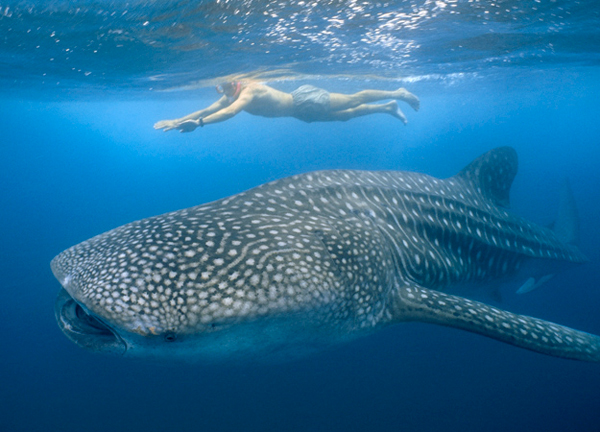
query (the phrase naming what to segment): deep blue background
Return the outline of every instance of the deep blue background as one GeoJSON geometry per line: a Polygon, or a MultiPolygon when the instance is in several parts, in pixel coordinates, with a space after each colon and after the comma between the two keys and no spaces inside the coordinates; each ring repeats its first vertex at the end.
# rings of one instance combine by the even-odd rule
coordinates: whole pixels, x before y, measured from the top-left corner
{"type": "MultiPolygon", "coordinates": [[[[408,87],[423,99],[419,114],[404,107],[410,122],[407,128],[388,116],[374,116],[337,124],[305,124],[293,119],[262,119],[243,114],[232,120],[185,135],[153,131],[152,125],[156,120],[181,116],[211,102],[217,96],[209,89],[143,99],[127,97],[100,100],[42,101],[7,99],[0,100],[0,273],[3,277],[0,292],[0,431],[318,431],[412,430],[427,431],[596,431],[600,430],[600,366],[539,355],[461,331],[416,323],[399,325],[368,338],[310,358],[277,365],[192,365],[147,363],[91,354],[75,346],[61,334],[53,318],[53,304],[59,285],[50,272],[49,260],[63,249],[126,222],[220,198],[277,178],[311,170],[336,168],[416,170],[443,178],[454,174],[479,154],[499,145],[514,145],[520,156],[520,172],[512,188],[512,207],[517,213],[544,225],[552,221],[562,180],[569,176],[581,214],[582,248],[592,262],[557,276],[541,289],[522,297],[505,290],[502,307],[600,334],[600,248],[600,127],[599,116],[600,74],[597,68],[528,74],[526,70],[501,79],[469,79],[454,85],[421,81],[408,87]]],[[[335,88],[336,82],[318,84],[335,88]]]]}

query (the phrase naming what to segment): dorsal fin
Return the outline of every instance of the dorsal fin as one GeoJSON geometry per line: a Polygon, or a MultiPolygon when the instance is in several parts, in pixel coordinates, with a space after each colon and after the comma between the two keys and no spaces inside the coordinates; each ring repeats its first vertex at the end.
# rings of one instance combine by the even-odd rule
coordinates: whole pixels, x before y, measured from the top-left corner
{"type": "Polygon", "coordinates": [[[509,200],[510,188],[517,172],[518,162],[516,151],[511,147],[506,146],[494,149],[482,155],[474,160],[455,176],[461,178],[470,183],[486,198],[498,206],[509,207],[509,200]]]}

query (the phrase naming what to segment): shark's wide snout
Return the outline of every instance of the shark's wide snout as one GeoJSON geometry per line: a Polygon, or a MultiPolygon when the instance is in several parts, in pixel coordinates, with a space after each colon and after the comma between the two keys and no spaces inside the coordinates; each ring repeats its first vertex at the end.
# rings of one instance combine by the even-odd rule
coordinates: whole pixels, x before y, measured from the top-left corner
{"type": "Polygon", "coordinates": [[[85,310],[84,308],[73,299],[65,289],[61,289],[57,297],[55,304],[55,316],[60,328],[69,339],[78,345],[91,351],[100,352],[117,355],[123,355],[127,349],[127,346],[120,336],[101,320],[85,310]]]}

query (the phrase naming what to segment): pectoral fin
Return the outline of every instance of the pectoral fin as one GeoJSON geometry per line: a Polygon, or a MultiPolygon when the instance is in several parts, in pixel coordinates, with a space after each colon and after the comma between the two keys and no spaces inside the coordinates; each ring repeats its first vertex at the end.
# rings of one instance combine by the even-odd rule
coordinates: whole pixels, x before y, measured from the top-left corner
{"type": "Polygon", "coordinates": [[[538,288],[553,277],[556,276],[553,274],[548,274],[543,276],[537,280],[532,277],[529,278],[517,291],[518,294],[523,294],[534,290],[538,288]]]}
{"type": "Polygon", "coordinates": [[[546,321],[501,310],[482,303],[416,286],[407,286],[398,288],[394,313],[396,321],[419,321],[453,327],[476,333],[523,348],[553,356],[595,362],[600,362],[600,337],[546,321]]]}

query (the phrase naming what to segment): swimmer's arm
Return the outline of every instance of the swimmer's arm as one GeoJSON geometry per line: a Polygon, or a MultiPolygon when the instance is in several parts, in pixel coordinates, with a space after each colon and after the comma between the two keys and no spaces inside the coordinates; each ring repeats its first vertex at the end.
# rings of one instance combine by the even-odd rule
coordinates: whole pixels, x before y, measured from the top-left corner
{"type": "Polygon", "coordinates": [[[217,101],[208,107],[202,110],[197,111],[179,119],[178,120],[182,122],[189,120],[197,120],[202,117],[205,117],[225,108],[229,105],[229,101],[227,97],[223,96],[217,101]]]}
{"type": "Polygon", "coordinates": [[[227,120],[235,116],[247,106],[253,100],[253,95],[251,92],[241,93],[238,99],[226,107],[216,112],[205,117],[200,116],[198,119],[191,119],[180,123],[176,128],[183,132],[193,132],[197,127],[220,122],[227,120]]]}
{"type": "Polygon", "coordinates": [[[163,120],[158,122],[154,124],[154,129],[164,129],[164,131],[167,131],[175,129],[179,129],[179,127],[182,123],[190,121],[197,122],[201,118],[208,116],[225,108],[229,105],[229,101],[227,97],[223,96],[217,101],[208,107],[190,114],[184,117],[178,119],[170,120],[163,120]]]}
{"type": "Polygon", "coordinates": [[[244,94],[242,93],[237,100],[232,103],[228,106],[214,113],[207,116],[200,116],[202,119],[203,125],[216,123],[224,121],[229,119],[233,117],[243,110],[252,100],[252,94],[248,92],[249,93],[244,94]]]}

